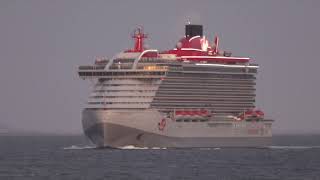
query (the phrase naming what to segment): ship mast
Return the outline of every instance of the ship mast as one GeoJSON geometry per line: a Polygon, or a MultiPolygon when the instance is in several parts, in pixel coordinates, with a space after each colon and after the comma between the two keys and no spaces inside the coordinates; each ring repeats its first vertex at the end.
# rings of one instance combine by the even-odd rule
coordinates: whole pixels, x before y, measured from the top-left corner
{"type": "Polygon", "coordinates": [[[139,28],[135,29],[134,34],[133,32],[132,38],[135,39],[135,43],[134,47],[133,52],[143,52],[144,50],[144,39],[148,37],[147,34],[144,34],[143,29],[142,27],[137,27],[139,28]]]}

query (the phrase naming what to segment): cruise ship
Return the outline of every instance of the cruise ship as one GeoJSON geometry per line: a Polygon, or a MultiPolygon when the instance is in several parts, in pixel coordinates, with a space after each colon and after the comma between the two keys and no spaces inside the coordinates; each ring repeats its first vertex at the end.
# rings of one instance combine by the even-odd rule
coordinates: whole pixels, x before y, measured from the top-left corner
{"type": "Polygon", "coordinates": [[[273,120],[265,118],[264,112],[255,107],[255,95],[256,76],[259,66],[251,62],[249,57],[234,57],[230,51],[220,51],[219,46],[219,39],[216,35],[211,43],[203,34],[203,25],[187,24],[185,28],[185,36],[178,41],[174,48],[163,51],[146,48],[144,42],[148,36],[144,32],[142,27],[137,27],[131,36],[134,40],[134,48],[122,51],[111,58],[97,58],[92,65],[78,66],[78,74],[81,79],[92,81],[92,91],[82,113],[82,123],[85,135],[98,147],[107,147],[118,148],[126,146],[172,148],[223,147],[263,147],[271,145],[272,135],[272,126],[273,120]]]}

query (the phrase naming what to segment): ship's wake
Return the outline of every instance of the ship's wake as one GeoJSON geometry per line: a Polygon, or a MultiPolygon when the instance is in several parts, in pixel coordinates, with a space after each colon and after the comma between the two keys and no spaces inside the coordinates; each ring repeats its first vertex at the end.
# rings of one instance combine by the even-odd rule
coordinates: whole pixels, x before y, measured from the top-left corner
{"type": "Polygon", "coordinates": [[[76,150],[91,149],[95,149],[98,147],[94,146],[87,146],[89,145],[84,146],[72,145],[70,146],[62,148],[65,150],[76,150]]]}
{"type": "Polygon", "coordinates": [[[221,150],[221,148],[219,147],[208,148],[210,147],[206,148],[193,148],[193,149],[206,150],[221,150]]]}
{"type": "Polygon", "coordinates": [[[269,146],[266,148],[273,149],[320,149],[320,146],[269,146]]]}
{"type": "MultiPolygon", "coordinates": [[[[65,150],[76,150],[95,149],[113,149],[132,150],[165,150],[169,148],[163,147],[139,147],[131,145],[115,148],[107,147],[101,148],[94,146],[86,145],[80,146],[82,145],[72,145],[70,146],[62,148],[65,150]]],[[[275,150],[279,149],[280,150],[286,150],[295,149],[297,150],[302,149],[300,150],[307,149],[320,149],[320,146],[268,146],[264,148],[275,150]]],[[[217,148],[184,148],[182,149],[191,149],[208,150],[221,150],[221,148],[217,148]]],[[[173,148],[171,149],[175,149],[177,148],[173,148]]],[[[180,149],[179,147],[178,149],[180,149]]]]}
{"type": "Polygon", "coordinates": [[[217,147],[211,148],[179,148],[169,147],[171,148],[163,147],[137,147],[132,145],[128,145],[128,146],[119,147],[118,149],[126,149],[124,150],[129,149],[129,150],[131,149],[135,150],[136,149],[140,149],[144,150],[142,149],[158,150],[176,149],[185,149],[183,150],[190,149],[206,150],[218,150],[222,149],[217,147]]]}
{"type": "Polygon", "coordinates": [[[132,145],[128,145],[128,146],[119,147],[119,149],[130,149],[128,150],[133,149],[131,150],[140,149],[168,149],[164,147],[149,147],[151,148],[147,147],[137,147],[132,145]]]}
{"type": "Polygon", "coordinates": [[[85,145],[87,146],[72,145],[70,146],[62,148],[65,150],[77,150],[94,149],[115,149],[132,150],[138,150],[151,149],[155,150],[157,149],[161,150],[166,149],[168,148],[162,147],[139,147],[131,145],[120,147],[115,148],[109,147],[100,147],[85,145]]]}

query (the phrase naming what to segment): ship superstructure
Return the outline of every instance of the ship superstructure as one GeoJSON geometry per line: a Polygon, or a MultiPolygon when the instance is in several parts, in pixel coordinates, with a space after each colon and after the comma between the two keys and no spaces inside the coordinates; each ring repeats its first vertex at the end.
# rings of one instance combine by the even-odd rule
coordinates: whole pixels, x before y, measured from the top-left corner
{"type": "Polygon", "coordinates": [[[215,37],[214,43],[210,45],[209,41],[203,35],[202,26],[188,24],[186,28],[185,37],[180,40],[173,49],[161,52],[155,49],[145,49],[143,42],[147,36],[141,27],[137,28],[132,35],[135,40],[134,48],[121,52],[110,59],[97,59],[94,65],[80,66],[78,72],[80,77],[94,82],[93,89],[82,115],[82,120],[84,131],[91,141],[100,146],[120,147],[130,145],[141,147],[218,147],[225,146],[232,147],[265,146],[270,144],[272,135],[271,128],[273,121],[265,119],[263,111],[255,109],[255,88],[258,65],[250,63],[250,58],[244,57],[233,57],[230,52],[222,52],[219,48],[219,38],[215,37]]]}

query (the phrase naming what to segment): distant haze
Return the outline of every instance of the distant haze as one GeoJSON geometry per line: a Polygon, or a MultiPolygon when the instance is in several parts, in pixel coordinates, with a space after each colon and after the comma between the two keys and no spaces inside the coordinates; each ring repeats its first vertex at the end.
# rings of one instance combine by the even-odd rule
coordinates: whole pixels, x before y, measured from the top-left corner
{"type": "Polygon", "coordinates": [[[78,65],[92,64],[95,56],[104,56],[111,57],[121,50],[132,47],[132,41],[129,36],[130,32],[138,25],[143,25],[150,38],[147,42],[148,46],[162,50],[173,48],[178,39],[184,35],[184,25],[189,19],[193,23],[204,25],[205,33],[212,43],[214,33],[219,35],[222,49],[232,51],[235,56],[248,56],[261,66],[257,82],[257,107],[262,109],[269,118],[275,119],[274,133],[320,133],[320,94],[320,60],[319,56],[320,48],[320,1],[316,0],[242,0],[174,1],[164,0],[152,1],[148,0],[140,1],[108,1],[96,0],[92,1],[82,0],[0,0],[0,7],[0,121],[1,125],[28,131],[55,133],[82,133],[81,113],[90,91],[90,83],[79,79],[76,74],[78,65]]]}

